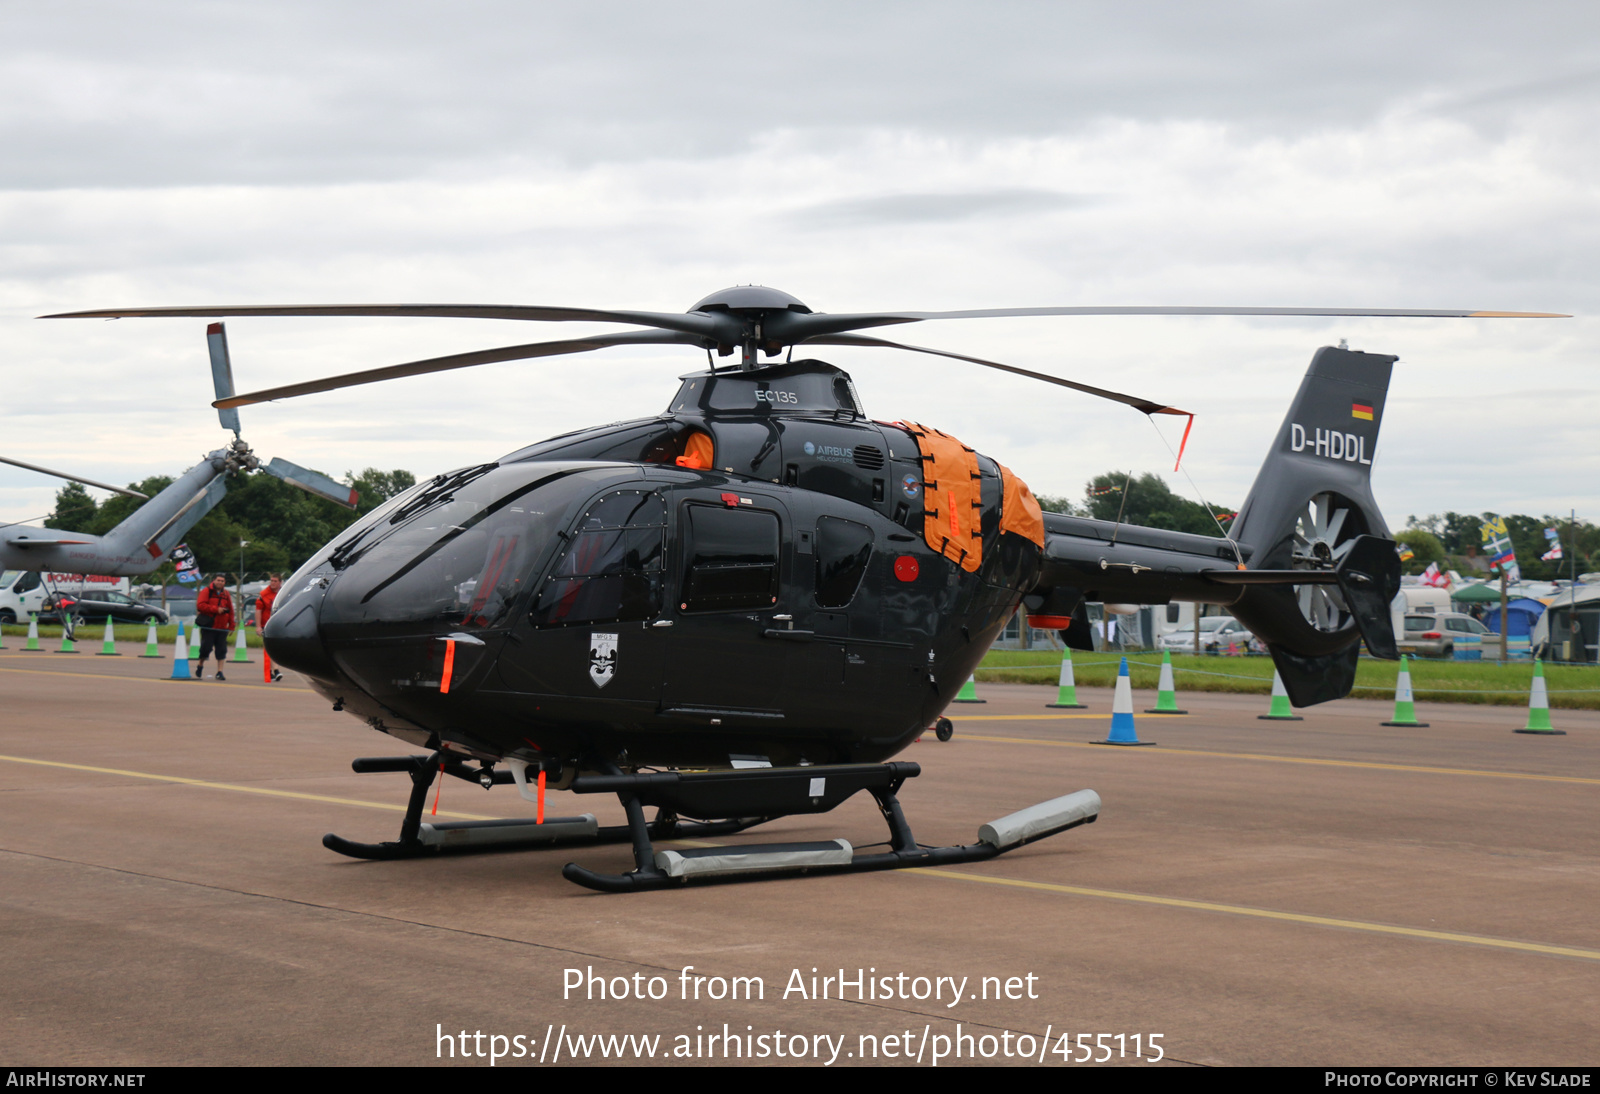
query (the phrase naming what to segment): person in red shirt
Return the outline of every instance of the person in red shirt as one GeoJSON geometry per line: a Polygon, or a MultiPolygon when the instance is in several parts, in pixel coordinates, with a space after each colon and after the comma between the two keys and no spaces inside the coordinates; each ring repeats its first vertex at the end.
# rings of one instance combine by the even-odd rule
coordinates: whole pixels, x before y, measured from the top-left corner
{"type": "MultiPolygon", "coordinates": [[[[256,601],[256,625],[258,635],[262,632],[270,617],[276,597],[281,588],[282,583],[281,574],[269,573],[267,586],[258,594],[256,601]]],[[[268,661],[267,666],[270,672],[269,681],[281,681],[282,673],[268,661]]]]}
{"type": "Polygon", "coordinates": [[[217,664],[215,679],[221,681],[226,679],[222,671],[229,633],[234,629],[234,611],[232,598],[227,592],[225,574],[217,573],[207,587],[201,590],[196,599],[196,623],[201,635],[197,679],[203,679],[204,664],[208,655],[214,650],[217,664]]]}

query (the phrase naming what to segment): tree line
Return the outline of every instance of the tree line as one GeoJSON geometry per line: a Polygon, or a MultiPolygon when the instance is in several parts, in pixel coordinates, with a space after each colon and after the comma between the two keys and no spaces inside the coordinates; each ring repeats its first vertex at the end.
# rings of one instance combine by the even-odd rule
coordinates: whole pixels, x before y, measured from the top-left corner
{"type": "MultiPolygon", "coordinates": [[[[1574,551],[1578,575],[1595,569],[1595,554],[1600,553],[1600,529],[1586,521],[1571,522],[1570,518],[1551,516],[1535,517],[1523,514],[1500,514],[1506,523],[1520,571],[1525,578],[1545,581],[1568,577],[1574,571],[1574,551]],[[1541,556],[1549,550],[1545,529],[1556,528],[1564,554],[1560,561],[1541,562],[1541,556]]],[[[1480,525],[1497,514],[1464,514],[1448,511],[1442,515],[1408,516],[1407,527],[1396,534],[1396,539],[1410,547],[1415,557],[1406,564],[1408,573],[1418,573],[1433,561],[1442,569],[1454,569],[1465,575],[1481,571],[1486,562],[1481,540],[1480,525]]]]}
{"type": "MultiPolygon", "coordinates": [[[[229,477],[226,498],[188,533],[186,540],[203,572],[235,571],[239,564],[239,541],[246,540],[245,569],[251,575],[292,572],[339,532],[390,497],[416,483],[410,471],[368,468],[358,475],[347,472],[343,481],[357,489],[360,501],[355,513],[259,472],[229,477]]],[[[1203,535],[1219,535],[1235,511],[1223,505],[1207,507],[1175,494],[1158,474],[1111,471],[1088,480],[1081,502],[1064,496],[1040,496],[1039,502],[1048,511],[1203,535]]],[[[1550,580],[1569,574],[1575,549],[1579,574],[1594,569],[1595,556],[1600,553],[1600,528],[1583,520],[1570,529],[1567,519],[1513,514],[1504,516],[1523,575],[1534,580],[1550,580]],[[1557,527],[1566,556],[1560,563],[1539,560],[1548,549],[1545,528],[1557,527]]],[[[1431,563],[1467,574],[1480,570],[1482,556],[1480,525],[1494,514],[1411,515],[1395,539],[1409,547],[1415,556],[1404,564],[1405,573],[1419,573],[1431,563]]],[[[47,527],[102,536],[144,503],[118,494],[98,504],[80,484],[70,483],[58,492],[55,511],[44,521],[47,527]]],[[[152,497],[172,482],[171,477],[155,476],[129,486],[152,497]]],[[[172,573],[168,562],[152,581],[172,573]]]]}
{"type": "MultiPolygon", "coordinates": [[[[1223,506],[1206,507],[1175,494],[1158,475],[1111,471],[1089,480],[1081,502],[1067,497],[1040,496],[1043,509],[1115,522],[1119,516],[1123,523],[1212,536],[1219,535],[1219,522],[1225,529],[1234,510],[1223,506]]],[[[1586,521],[1572,522],[1564,517],[1503,514],[1522,575],[1533,580],[1552,580],[1572,574],[1574,550],[1578,574],[1596,570],[1595,560],[1600,551],[1600,528],[1586,521]],[[1563,560],[1546,562],[1540,559],[1549,549],[1545,529],[1557,528],[1564,554],[1563,560]]],[[[1466,514],[1447,512],[1441,515],[1408,516],[1405,527],[1394,534],[1397,541],[1409,547],[1414,557],[1402,564],[1405,574],[1420,574],[1431,562],[1466,575],[1485,572],[1480,525],[1497,514],[1466,514]]]]}

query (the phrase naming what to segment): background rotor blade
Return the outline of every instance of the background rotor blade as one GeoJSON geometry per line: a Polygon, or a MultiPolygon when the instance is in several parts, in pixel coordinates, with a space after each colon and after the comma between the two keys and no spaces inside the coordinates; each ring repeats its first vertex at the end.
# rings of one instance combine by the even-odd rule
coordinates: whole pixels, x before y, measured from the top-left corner
{"type": "MultiPolygon", "coordinates": [[[[230,357],[223,322],[208,324],[207,331],[208,350],[217,401],[229,398],[235,394],[230,357]]],[[[242,430],[238,410],[219,408],[217,412],[221,426],[237,434],[242,430]]]]}
{"type": "Polygon", "coordinates": [[[839,334],[814,337],[807,340],[806,344],[815,344],[893,348],[935,355],[963,361],[1027,377],[1128,405],[1148,415],[1158,413],[1188,416],[1189,412],[1150,400],[1068,380],[1022,368],[972,356],[859,335],[839,334]]]}
{"type": "Polygon", "coordinates": [[[148,495],[129,489],[119,487],[17,460],[0,456],[0,462],[114,492],[118,494],[143,500],[148,500],[148,495]]]}
{"type": "Polygon", "coordinates": [[[643,331],[504,347],[432,358],[253,392],[218,400],[213,406],[229,408],[405,377],[499,362],[576,353],[622,345],[686,344],[699,345],[702,340],[696,335],[667,331],[643,331]]]}
{"type": "Polygon", "coordinates": [[[348,508],[355,509],[359,501],[358,491],[353,487],[339,483],[325,475],[302,467],[279,457],[274,457],[262,470],[292,485],[348,508]]]}
{"type": "Polygon", "coordinates": [[[839,314],[819,313],[787,313],[770,316],[766,327],[769,337],[795,343],[819,335],[873,327],[939,319],[1068,316],[1183,315],[1351,317],[1490,318],[1563,318],[1571,316],[1555,313],[1452,309],[1407,309],[1172,306],[1091,306],[1083,307],[1047,307],[839,314]]]}
{"type": "Polygon", "coordinates": [[[101,309],[46,315],[39,318],[205,317],[320,316],[434,317],[473,318],[531,321],[574,321],[624,323],[696,334],[726,342],[737,342],[741,324],[731,316],[699,313],[663,313],[538,306],[500,305],[363,304],[359,305],[214,306],[101,309]]]}

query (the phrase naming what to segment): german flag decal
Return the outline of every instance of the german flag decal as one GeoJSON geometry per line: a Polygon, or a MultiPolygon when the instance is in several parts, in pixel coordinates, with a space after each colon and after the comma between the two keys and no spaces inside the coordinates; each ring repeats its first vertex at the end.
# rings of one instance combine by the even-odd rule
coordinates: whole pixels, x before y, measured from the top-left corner
{"type": "Polygon", "coordinates": [[[1372,406],[1355,403],[1352,406],[1352,417],[1369,421],[1374,420],[1373,410],[1372,406]]]}

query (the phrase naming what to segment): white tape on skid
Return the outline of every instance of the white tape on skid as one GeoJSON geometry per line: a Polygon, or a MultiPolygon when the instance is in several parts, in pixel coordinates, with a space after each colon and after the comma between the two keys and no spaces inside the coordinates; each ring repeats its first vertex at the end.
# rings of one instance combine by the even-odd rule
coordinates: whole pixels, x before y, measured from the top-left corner
{"type": "Polygon", "coordinates": [[[1065,796],[1035,805],[981,826],[978,839],[1002,850],[1054,833],[1099,814],[1102,800],[1094,790],[1084,789],[1065,796]]]}

